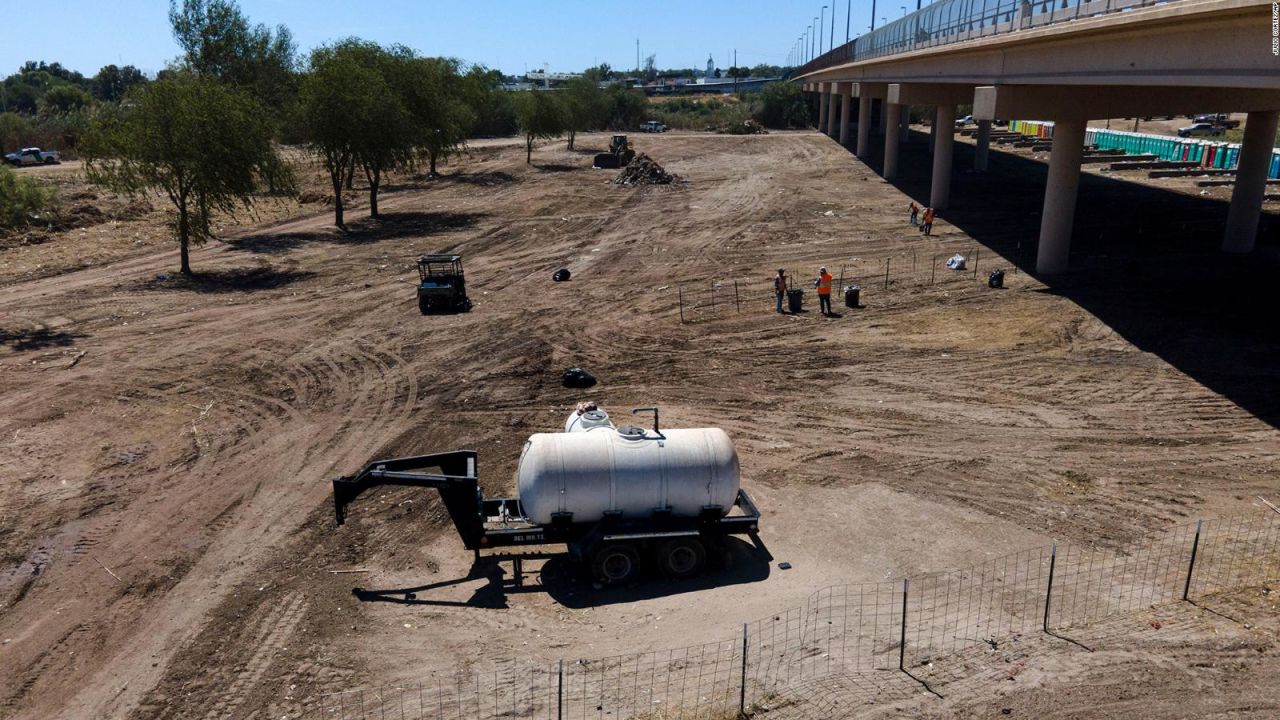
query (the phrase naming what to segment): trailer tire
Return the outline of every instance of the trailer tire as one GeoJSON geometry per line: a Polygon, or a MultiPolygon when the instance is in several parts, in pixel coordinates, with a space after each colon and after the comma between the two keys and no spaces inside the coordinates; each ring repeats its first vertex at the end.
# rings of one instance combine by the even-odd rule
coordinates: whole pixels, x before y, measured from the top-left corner
{"type": "Polygon", "coordinates": [[[432,310],[429,298],[425,296],[418,296],[418,307],[422,315],[430,314],[431,310],[432,310]]]}
{"type": "Polygon", "coordinates": [[[701,573],[706,564],[707,553],[703,544],[698,538],[677,538],[658,545],[657,560],[658,567],[666,576],[676,579],[683,579],[693,577],[701,573]]]}
{"type": "Polygon", "coordinates": [[[606,585],[620,585],[634,579],[639,569],[639,557],[634,548],[628,545],[615,543],[601,546],[593,553],[591,566],[593,573],[600,583],[606,585]]]}

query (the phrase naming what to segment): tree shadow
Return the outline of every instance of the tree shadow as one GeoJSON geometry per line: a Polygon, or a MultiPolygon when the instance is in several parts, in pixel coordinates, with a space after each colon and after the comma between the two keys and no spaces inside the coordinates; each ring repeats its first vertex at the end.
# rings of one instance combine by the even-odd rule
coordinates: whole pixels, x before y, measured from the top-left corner
{"type": "Polygon", "coordinates": [[[503,171],[487,171],[471,173],[455,173],[447,175],[441,175],[436,178],[436,182],[445,183],[455,183],[485,187],[489,187],[516,182],[517,178],[510,173],[503,171]]]}
{"type": "Polygon", "coordinates": [[[554,173],[580,171],[579,170],[589,169],[589,167],[583,167],[572,165],[552,163],[546,164],[533,164],[534,167],[543,172],[552,172],[554,173]]]}
{"type": "Polygon", "coordinates": [[[152,290],[175,290],[214,294],[263,291],[287,286],[313,277],[315,273],[262,265],[257,267],[207,271],[198,272],[190,276],[179,275],[162,275],[134,284],[133,289],[152,290]]]}
{"type": "MultiPolygon", "coordinates": [[[[990,152],[988,173],[972,173],[974,146],[956,142],[950,207],[938,216],[1047,286],[1045,291],[1071,300],[1139,349],[1151,353],[1273,427],[1280,427],[1280,374],[1274,370],[1280,360],[1280,326],[1273,318],[1275,276],[1280,267],[1280,218],[1265,213],[1260,222],[1258,249],[1247,257],[1232,257],[1219,251],[1229,203],[1218,198],[1192,196],[1171,190],[1091,173],[1081,174],[1073,232],[1069,274],[1043,277],[1034,272],[1047,165],[1022,154],[990,152]]],[[[900,177],[890,183],[919,202],[927,202],[930,191],[931,160],[925,134],[913,132],[910,142],[900,148],[900,177]]],[[[882,171],[882,141],[868,163],[877,171],[882,171]]]]}
{"type": "Polygon", "coordinates": [[[308,244],[325,243],[340,245],[358,245],[405,237],[420,237],[461,230],[474,226],[487,213],[468,213],[407,211],[409,212],[384,212],[376,219],[363,218],[348,223],[345,231],[331,226],[314,231],[277,233],[265,232],[224,240],[232,249],[259,254],[283,254],[308,244]]]}
{"type": "Polygon", "coordinates": [[[0,346],[6,346],[15,351],[24,351],[42,349],[54,347],[67,347],[73,345],[77,340],[86,336],[80,333],[43,327],[26,329],[6,329],[0,328],[0,346]]]}

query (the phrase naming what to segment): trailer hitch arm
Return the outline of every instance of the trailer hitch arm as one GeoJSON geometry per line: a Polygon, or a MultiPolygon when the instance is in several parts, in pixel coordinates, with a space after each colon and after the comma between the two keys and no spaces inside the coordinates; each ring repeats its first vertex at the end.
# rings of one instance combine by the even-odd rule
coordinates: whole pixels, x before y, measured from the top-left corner
{"type": "Polygon", "coordinates": [[[478,548],[483,531],[480,491],[477,474],[478,454],[473,451],[455,451],[442,453],[371,461],[355,475],[338,477],[333,480],[334,503],[337,524],[344,525],[347,506],[368,489],[379,486],[400,486],[434,488],[438,490],[457,531],[468,549],[478,548]],[[439,469],[439,473],[422,472],[431,469],[439,469]]]}

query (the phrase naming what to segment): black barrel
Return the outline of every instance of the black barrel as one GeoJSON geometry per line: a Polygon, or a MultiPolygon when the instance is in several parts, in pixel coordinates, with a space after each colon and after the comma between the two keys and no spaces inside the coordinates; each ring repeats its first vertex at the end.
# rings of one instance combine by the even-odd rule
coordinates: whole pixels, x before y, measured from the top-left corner
{"type": "Polygon", "coordinates": [[[802,289],[795,288],[788,291],[787,294],[788,308],[791,313],[798,313],[802,310],[804,293],[802,289]]]}
{"type": "Polygon", "coordinates": [[[846,307],[858,309],[860,298],[860,286],[855,284],[844,287],[844,299],[846,307]]]}
{"type": "Polygon", "coordinates": [[[996,270],[991,272],[988,279],[988,284],[989,288],[999,289],[1003,287],[1004,276],[1005,274],[1003,270],[996,270]]]}

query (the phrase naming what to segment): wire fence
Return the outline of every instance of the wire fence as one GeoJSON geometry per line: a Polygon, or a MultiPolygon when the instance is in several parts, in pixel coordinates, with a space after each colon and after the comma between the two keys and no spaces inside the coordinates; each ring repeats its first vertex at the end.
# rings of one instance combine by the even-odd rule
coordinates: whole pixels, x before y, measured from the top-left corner
{"type": "Polygon", "coordinates": [[[1137,8],[1166,4],[1177,0],[940,0],[816,57],[794,71],[793,76],[799,76],[838,65],[943,45],[951,44],[1096,16],[1132,11],[1137,8]]]}
{"type": "MultiPolygon", "coordinates": [[[[987,283],[991,272],[999,270],[1011,276],[1019,273],[1018,264],[976,243],[949,243],[942,241],[928,252],[915,250],[871,257],[862,257],[832,262],[826,266],[833,276],[832,291],[833,311],[843,305],[845,287],[858,287],[858,307],[896,298],[895,293],[976,281],[987,283]],[[958,254],[964,262],[956,268],[948,267],[948,261],[958,254]]],[[[696,322],[747,312],[775,309],[776,297],[772,279],[761,273],[760,277],[734,278],[676,283],[673,310],[682,322],[696,322]]],[[[785,268],[790,288],[802,290],[802,310],[814,310],[818,302],[815,284],[818,270],[814,269],[785,268]]],[[[1031,244],[1009,249],[1024,255],[1034,250],[1031,244]]],[[[783,307],[788,307],[785,297],[783,307]]]]}
{"type": "Polygon", "coordinates": [[[804,604],[744,625],[738,637],[671,650],[549,663],[504,663],[490,672],[461,671],[432,677],[419,683],[337,692],[303,702],[291,717],[320,720],[446,720],[516,718],[551,720],[630,718],[641,720],[724,720],[741,717],[783,693],[812,694],[824,684],[846,683],[870,673],[899,672],[925,684],[946,674],[963,673],[964,653],[1028,633],[1060,634],[1070,628],[1159,604],[1201,599],[1220,592],[1280,582],[1280,514],[1270,513],[1206,521],[1179,527],[1157,540],[1123,555],[1067,544],[1016,553],[968,568],[893,581],[832,586],[813,593],[804,604]]]}

